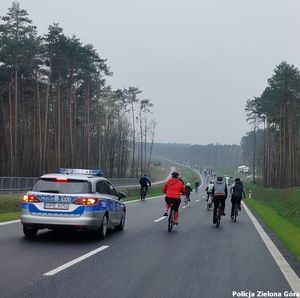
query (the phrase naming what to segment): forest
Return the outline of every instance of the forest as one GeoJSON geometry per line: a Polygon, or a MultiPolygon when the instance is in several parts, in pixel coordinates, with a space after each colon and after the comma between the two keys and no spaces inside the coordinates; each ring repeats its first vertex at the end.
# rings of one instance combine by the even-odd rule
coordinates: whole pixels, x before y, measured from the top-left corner
{"type": "Polygon", "coordinates": [[[18,2],[13,2],[6,15],[0,17],[0,160],[0,176],[36,176],[49,171],[53,171],[59,167],[76,167],[80,168],[101,167],[108,177],[138,176],[150,164],[146,157],[146,143],[154,138],[155,121],[149,118],[152,105],[150,99],[140,99],[141,90],[135,87],[113,90],[106,82],[106,78],[112,75],[106,60],[102,58],[92,44],[84,44],[74,35],[70,37],[65,35],[63,29],[57,24],[50,25],[46,34],[40,37],[26,10],[22,9],[18,2]]]}
{"type": "Polygon", "coordinates": [[[181,161],[189,162],[196,165],[209,167],[210,166],[239,166],[243,161],[243,154],[242,149],[240,145],[223,145],[219,144],[197,145],[184,144],[160,143],[155,143],[153,151],[153,155],[163,156],[163,157],[181,161]]]}
{"type": "Polygon", "coordinates": [[[272,77],[268,79],[268,84],[260,96],[248,100],[245,108],[249,122],[253,128],[242,140],[243,155],[252,160],[252,165],[256,165],[258,170],[261,174],[262,182],[265,187],[276,187],[283,188],[296,186],[300,186],[300,75],[299,71],[296,67],[285,62],[281,62],[275,69],[272,77]]]}

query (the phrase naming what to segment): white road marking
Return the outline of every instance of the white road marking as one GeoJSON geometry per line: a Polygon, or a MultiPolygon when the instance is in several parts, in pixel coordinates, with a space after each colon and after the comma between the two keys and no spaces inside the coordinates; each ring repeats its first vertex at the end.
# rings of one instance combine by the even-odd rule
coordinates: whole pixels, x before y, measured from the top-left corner
{"type": "Polygon", "coordinates": [[[0,226],[5,225],[16,223],[20,222],[20,220],[11,220],[13,221],[8,221],[2,222],[1,221],[0,226]]]}
{"type": "Polygon", "coordinates": [[[195,202],[196,202],[196,203],[200,201],[198,198],[195,202]]]}
{"type": "Polygon", "coordinates": [[[188,207],[188,205],[186,205],[182,207],[184,209],[188,207]]]}
{"type": "Polygon", "coordinates": [[[71,261],[59,267],[48,272],[43,274],[43,275],[48,276],[52,276],[58,273],[59,272],[64,270],[85,259],[91,257],[91,256],[96,254],[104,250],[110,246],[102,246],[86,254],[71,261]]]}
{"type": "Polygon", "coordinates": [[[154,222],[158,222],[163,220],[167,218],[167,216],[164,216],[155,220],[154,221],[154,222]]]}
{"type": "Polygon", "coordinates": [[[246,203],[242,202],[244,208],[248,215],[252,221],[257,231],[264,242],[266,246],[270,252],[278,266],[289,284],[292,290],[296,293],[300,293],[300,279],[285,259],[272,241],[263,229],[259,223],[245,204],[246,203]]]}
{"type": "MultiPolygon", "coordinates": [[[[160,198],[162,198],[166,195],[159,195],[161,196],[147,197],[146,198],[146,202],[148,200],[160,198]]],[[[126,201],[123,203],[128,204],[141,201],[142,200],[138,199],[136,200],[126,201]]]]}

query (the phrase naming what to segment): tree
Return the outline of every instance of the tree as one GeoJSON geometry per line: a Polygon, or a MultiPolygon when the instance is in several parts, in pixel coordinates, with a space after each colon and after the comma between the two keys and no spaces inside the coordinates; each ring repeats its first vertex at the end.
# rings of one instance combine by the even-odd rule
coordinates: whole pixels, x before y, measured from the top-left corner
{"type": "Polygon", "coordinates": [[[296,173],[299,166],[299,160],[296,153],[296,141],[298,130],[297,123],[299,123],[299,117],[300,79],[299,70],[292,65],[283,62],[275,68],[273,76],[268,81],[268,85],[260,97],[256,98],[247,102],[246,111],[251,115],[257,118],[264,123],[265,129],[264,164],[263,177],[264,175],[264,186],[288,187],[297,185],[299,178],[296,173]]]}

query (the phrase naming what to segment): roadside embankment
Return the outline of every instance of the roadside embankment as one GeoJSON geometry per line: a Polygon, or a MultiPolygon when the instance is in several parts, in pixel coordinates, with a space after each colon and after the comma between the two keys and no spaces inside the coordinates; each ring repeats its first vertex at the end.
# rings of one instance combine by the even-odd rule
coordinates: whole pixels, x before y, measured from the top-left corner
{"type": "Polygon", "coordinates": [[[276,189],[259,187],[257,184],[245,183],[248,194],[251,189],[251,198],[248,197],[245,201],[252,211],[260,217],[265,223],[277,236],[286,247],[294,254],[298,261],[300,261],[300,188],[276,189]]]}

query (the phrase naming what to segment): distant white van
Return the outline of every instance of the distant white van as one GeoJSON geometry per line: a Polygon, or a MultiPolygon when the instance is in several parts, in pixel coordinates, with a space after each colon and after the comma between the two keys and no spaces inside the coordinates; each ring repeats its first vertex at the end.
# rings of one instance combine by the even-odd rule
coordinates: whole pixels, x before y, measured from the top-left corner
{"type": "Polygon", "coordinates": [[[238,172],[241,173],[239,172],[245,173],[249,173],[249,167],[245,165],[240,166],[238,168],[238,172]]]}

